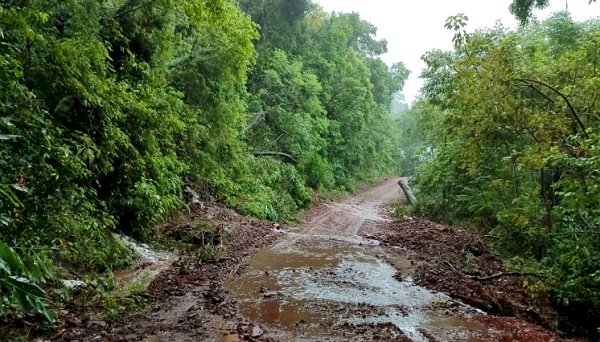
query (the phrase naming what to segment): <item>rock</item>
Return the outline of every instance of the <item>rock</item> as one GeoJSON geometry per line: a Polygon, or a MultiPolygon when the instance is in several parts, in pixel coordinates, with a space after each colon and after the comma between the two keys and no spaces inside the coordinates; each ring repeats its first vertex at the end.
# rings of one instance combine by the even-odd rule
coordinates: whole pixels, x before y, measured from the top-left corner
{"type": "Polygon", "coordinates": [[[233,232],[233,228],[229,225],[223,225],[222,227],[222,231],[227,235],[231,235],[233,232]]]}
{"type": "Polygon", "coordinates": [[[253,326],[251,330],[249,335],[254,338],[257,338],[263,335],[264,333],[264,331],[258,326],[253,326]]]}
{"type": "Polygon", "coordinates": [[[197,206],[201,208],[199,209],[204,209],[204,205],[202,201],[201,202],[200,197],[197,192],[192,189],[188,186],[186,186],[184,190],[184,194],[185,198],[189,205],[193,206],[197,206]]]}
{"type": "Polygon", "coordinates": [[[243,322],[239,322],[236,328],[238,334],[244,334],[244,333],[247,329],[247,324],[243,322]]]}
{"type": "Polygon", "coordinates": [[[104,321],[95,321],[92,323],[100,327],[106,327],[108,324],[104,321]]]}
{"type": "Polygon", "coordinates": [[[86,283],[83,281],[75,279],[63,279],[65,280],[61,280],[62,284],[69,289],[73,289],[77,287],[84,286],[86,283]]]}

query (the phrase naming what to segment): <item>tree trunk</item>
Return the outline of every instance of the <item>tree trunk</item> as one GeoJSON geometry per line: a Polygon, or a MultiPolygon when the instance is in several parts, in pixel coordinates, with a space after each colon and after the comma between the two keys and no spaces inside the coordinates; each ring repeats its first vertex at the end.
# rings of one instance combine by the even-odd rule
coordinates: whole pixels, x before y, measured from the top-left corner
{"type": "Polygon", "coordinates": [[[411,190],[406,179],[407,178],[401,178],[398,182],[398,183],[402,189],[408,201],[411,205],[415,205],[417,201],[415,196],[411,190]]]}

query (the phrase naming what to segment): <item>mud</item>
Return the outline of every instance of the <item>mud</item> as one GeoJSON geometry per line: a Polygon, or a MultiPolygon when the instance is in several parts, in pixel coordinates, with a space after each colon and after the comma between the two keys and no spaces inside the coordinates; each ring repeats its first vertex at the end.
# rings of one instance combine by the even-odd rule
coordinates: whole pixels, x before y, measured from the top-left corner
{"type": "Polygon", "coordinates": [[[119,235],[115,236],[122,241],[136,252],[138,258],[134,265],[126,269],[121,270],[114,273],[115,287],[119,289],[115,296],[123,298],[129,296],[132,291],[132,287],[143,288],[147,288],[152,281],[162,272],[169,269],[177,259],[177,254],[172,252],[160,251],[153,250],[148,246],[137,242],[125,236],[119,235]]]}
{"type": "Polygon", "coordinates": [[[135,297],[117,299],[116,307],[121,311],[115,319],[109,318],[105,309],[97,305],[98,289],[90,284],[74,288],[70,294],[71,300],[66,306],[58,310],[56,325],[48,327],[38,317],[28,316],[18,318],[8,317],[0,322],[0,340],[74,341],[213,341],[226,332],[233,331],[242,320],[238,317],[236,308],[224,289],[224,280],[239,268],[241,262],[261,248],[271,244],[282,236],[277,224],[241,215],[232,210],[216,205],[207,205],[182,214],[162,228],[166,233],[181,232],[188,233],[191,226],[210,220],[215,227],[222,227],[231,232],[224,235],[217,261],[205,262],[193,251],[181,251],[178,256],[171,253],[158,253],[151,251],[145,246],[135,246],[142,249],[143,256],[134,267],[116,273],[115,281],[117,285],[123,282],[143,280],[160,268],[160,274],[152,280],[146,291],[135,297]],[[171,264],[165,270],[165,264],[171,264]]]}
{"type": "Polygon", "coordinates": [[[553,309],[550,298],[546,295],[527,293],[525,283],[534,284],[542,280],[533,277],[511,276],[482,280],[482,278],[505,271],[502,262],[490,252],[476,234],[466,229],[447,227],[424,219],[405,218],[369,227],[365,234],[376,236],[387,251],[404,253],[414,264],[413,278],[416,284],[447,294],[455,300],[465,303],[489,314],[484,316],[480,315],[473,317],[473,322],[487,327],[476,334],[482,341],[560,341],[562,336],[581,336],[571,340],[586,341],[586,337],[570,327],[566,320],[553,309]]]}
{"type": "MultiPolygon", "coordinates": [[[[21,320],[18,329],[0,324],[0,337],[5,338],[16,331],[30,340],[73,341],[265,341],[560,341],[559,328],[548,323],[552,316],[542,298],[531,302],[518,279],[501,278],[481,283],[468,276],[488,275],[503,269],[502,264],[489,253],[475,236],[465,231],[451,229],[423,220],[394,220],[386,203],[402,198],[396,180],[389,180],[344,200],[320,203],[304,215],[305,223],[290,227],[250,218],[218,206],[202,206],[182,215],[163,227],[166,235],[188,244],[205,243],[205,234],[196,234],[196,226],[218,227],[218,250],[217,261],[206,263],[193,250],[181,253],[175,261],[165,257],[170,266],[163,268],[140,298],[143,302],[139,309],[110,320],[100,308],[86,307],[85,300],[59,311],[57,326],[45,329],[28,318],[21,320]]],[[[121,280],[136,276],[136,269],[117,274],[121,280]]]]}
{"type": "Polygon", "coordinates": [[[354,197],[340,202],[323,204],[321,208],[316,208],[305,224],[292,228],[290,233],[277,244],[262,250],[249,261],[249,268],[229,279],[227,287],[237,301],[242,315],[248,319],[269,327],[271,335],[286,341],[317,341],[326,337],[329,341],[348,340],[368,340],[375,337],[382,326],[390,328],[386,335],[388,339],[427,341],[473,340],[488,327],[474,321],[474,317],[484,313],[441,293],[431,291],[413,282],[413,264],[404,254],[383,249],[377,240],[366,238],[359,234],[365,227],[392,222],[383,211],[383,204],[402,198],[395,180],[389,180],[354,197]],[[365,333],[370,327],[375,335],[365,333]]]}

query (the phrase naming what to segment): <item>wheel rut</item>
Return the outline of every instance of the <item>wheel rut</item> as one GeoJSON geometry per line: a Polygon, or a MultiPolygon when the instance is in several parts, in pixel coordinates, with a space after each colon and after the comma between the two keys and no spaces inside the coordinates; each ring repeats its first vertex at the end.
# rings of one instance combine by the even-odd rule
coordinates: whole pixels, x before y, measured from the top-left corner
{"type": "Polygon", "coordinates": [[[437,341],[476,340],[470,338],[481,327],[471,322],[469,318],[482,312],[440,293],[436,293],[414,284],[411,275],[411,263],[404,255],[387,253],[377,241],[361,236],[363,228],[387,220],[383,213],[385,204],[403,198],[396,179],[391,179],[347,199],[327,204],[305,223],[291,229],[287,236],[273,246],[259,251],[250,261],[247,271],[228,280],[227,287],[236,301],[242,316],[265,327],[272,337],[285,341],[369,341],[375,339],[394,341],[437,341]]]}

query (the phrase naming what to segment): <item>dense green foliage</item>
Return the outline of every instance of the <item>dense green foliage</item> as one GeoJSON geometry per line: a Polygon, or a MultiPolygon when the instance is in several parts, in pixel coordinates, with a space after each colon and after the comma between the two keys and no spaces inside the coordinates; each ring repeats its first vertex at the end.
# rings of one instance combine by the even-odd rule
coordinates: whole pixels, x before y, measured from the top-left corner
{"type": "Polygon", "coordinates": [[[544,22],[532,24],[514,31],[499,27],[478,31],[455,40],[456,48],[451,52],[432,51],[423,56],[428,68],[421,74],[425,81],[420,102],[406,114],[415,126],[426,130],[427,134],[409,139],[405,151],[418,160],[427,160],[417,168],[413,184],[417,192],[419,212],[446,222],[468,222],[477,225],[516,266],[539,269],[554,285],[553,296],[564,309],[580,309],[581,322],[597,320],[600,309],[600,117],[600,55],[600,20],[575,24],[567,13],[556,13],[544,22]]]}
{"type": "Polygon", "coordinates": [[[53,321],[54,315],[49,310],[43,300],[46,295],[44,291],[38,284],[42,284],[52,276],[48,268],[48,261],[37,253],[33,251],[29,251],[21,257],[15,250],[0,241],[0,292],[6,294],[5,299],[0,302],[0,312],[8,311],[15,307],[23,311],[33,310],[41,314],[49,321],[53,321]]]}
{"type": "Polygon", "coordinates": [[[296,168],[309,187],[322,190],[339,189],[351,190],[357,182],[373,179],[394,171],[396,150],[389,117],[392,95],[401,88],[409,73],[400,62],[390,68],[377,57],[386,51],[386,42],[373,39],[377,28],[362,20],[357,14],[327,14],[308,1],[285,1],[281,0],[241,1],[242,6],[260,26],[261,40],[257,42],[258,59],[249,79],[251,121],[246,130],[249,144],[253,150],[283,152],[292,156],[299,162],[296,168]]]}
{"type": "MultiPolygon", "coordinates": [[[[543,9],[549,6],[551,0],[513,0],[509,8],[511,13],[518,19],[523,23],[527,22],[531,18],[533,9],[543,9]]],[[[591,4],[592,2],[596,2],[596,0],[586,0],[591,4]]],[[[568,1],[564,1],[567,8],[568,8],[568,1]]]]}
{"type": "MultiPolygon", "coordinates": [[[[0,240],[17,249],[0,246],[7,256],[23,257],[33,248],[50,257],[56,265],[74,272],[102,272],[127,265],[132,259],[129,249],[112,235],[118,231],[149,241],[157,233],[155,226],[184,205],[182,187],[192,185],[206,200],[217,200],[259,217],[286,220],[310,204],[313,191],[349,191],[357,183],[395,172],[397,147],[388,116],[392,94],[400,89],[409,72],[399,63],[390,69],[377,57],[386,50],[386,42],[373,39],[377,29],[354,14],[327,14],[309,1],[242,1],[241,6],[235,0],[152,0],[56,1],[40,0],[4,0],[0,6],[0,240]]],[[[31,262],[28,267],[5,266],[6,258],[0,258],[0,293],[13,299],[2,303],[0,314],[14,307],[45,313],[38,285],[46,280],[31,262]],[[15,281],[31,285],[28,296],[14,290],[15,281]]]]}

